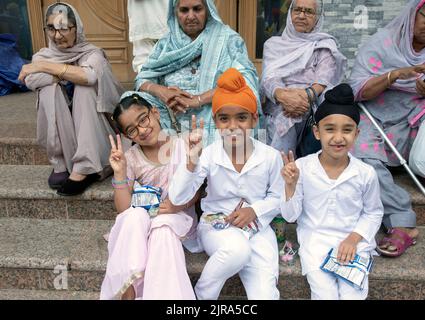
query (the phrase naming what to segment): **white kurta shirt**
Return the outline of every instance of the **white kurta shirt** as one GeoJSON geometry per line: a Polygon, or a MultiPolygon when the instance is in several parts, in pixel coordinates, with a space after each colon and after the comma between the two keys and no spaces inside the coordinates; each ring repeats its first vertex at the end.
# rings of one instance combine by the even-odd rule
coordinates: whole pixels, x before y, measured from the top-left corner
{"type": "Polygon", "coordinates": [[[129,40],[132,42],[145,39],[161,39],[168,31],[167,21],[169,0],[128,0],[127,8],[129,19],[129,40]]]}
{"type": "Polygon", "coordinates": [[[252,139],[255,149],[240,173],[236,171],[229,157],[223,147],[223,143],[221,139],[204,149],[194,173],[187,170],[186,164],[182,163],[173,177],[169,190],[169,200],[176,205],[183,205],[191,200],[207,177],[207,197],[202,199],[201,206],[204,213],[217,213],[221,212],[227,215],[231,214],[243,197],[255,212],[260,223],[260,230],[267,227],[275,216],[279,214],[279,207],[280,199],[283,189],[283,180],[280,173],[283,163],[279,152],[271,147],[264,144],[257,140],[252,139]]]}
{"type": "Polygon", "coordinates": [[[350,163],[337,180],[330,179],[319,161],[319,152],[297,160],[296,164],[300,171],[300,175],[294,196],[288,201],[283,193],[281,204],[281,214],[286,221],[298,223],[297,231],[303,275],[313,271],[320,270],[320,266],[331,248],[338,248],[340,244],[350,233],[355,232],[363,237],[357,248],[357,253],[373,252],[376,247],[375,236],[380,226],[383,215],[383,206],[381,201],[379,183],[376,172],[373,168],[350,155],[350,163]]]}

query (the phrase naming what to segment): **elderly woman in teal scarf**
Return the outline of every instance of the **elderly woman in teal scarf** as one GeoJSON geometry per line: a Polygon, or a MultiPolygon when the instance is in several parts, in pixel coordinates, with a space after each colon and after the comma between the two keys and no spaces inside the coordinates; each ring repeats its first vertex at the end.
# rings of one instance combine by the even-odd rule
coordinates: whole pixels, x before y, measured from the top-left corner
{"type": "Polygon", "coordinates": [[[159,108],[161,115],[161,124],[163,129],[171,128],[177,131],[188,131],[191,124],[192,115],[205,120],[206,141],[208,145],[214,140],[215,128],[211,111],[211,103],[217,80],[222,73],[231,67],[235,68],[242,73],[251,89],[258,95],[258,78],[255,67],[249,59],[244,41],[240,36],[228,26],[223,24],[219,16],[213,0],[170,0],[168,18],[169,34],[158,41],[147,61],[143,66],[136,79],[136,90],[144,92],[144,97],[152,104],[159,108]]]}

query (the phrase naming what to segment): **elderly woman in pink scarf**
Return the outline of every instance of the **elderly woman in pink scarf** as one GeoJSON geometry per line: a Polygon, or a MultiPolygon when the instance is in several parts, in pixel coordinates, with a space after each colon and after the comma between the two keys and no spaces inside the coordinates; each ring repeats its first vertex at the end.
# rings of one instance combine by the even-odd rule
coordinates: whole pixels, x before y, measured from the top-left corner
{"type": "Polygon", "coordinates": [[[290,6],[285,29],[281,36],[272,37],[265,43],[263,59],[263,73],[261,81],[261,90],[266,99],[264,109],[267,125],[267,143],[277,149],[286,153],[290,150],[295,151],[301,140],[303,131],[310,113],[310,109],[325,90],[330,89],[340,83],[344,75],[346,64],[346,59],[338,50],[336,40],[331,35],[320,32],[324,19],[322,2],[318,0],[293,0],[290,6]]]}
{"type": "Polygon", "coordinates": [[[38,97],[37,110],[37,138],[40,145],[46,149],[53,170],[48,180],[49,186],[63,196],[72,196],[80,194],[95,181],[107,174],[109,166],[109,145],[108,135],[113,132],[106,117],[106,113],[111,113],[123,90],[112,74],[111,67],[103,51],[85,40],[83,25],[77,11],[69,4],[57,2],[47,9],[45,30],[49,40],[49,47],[41,50],[33,57],[32,63],[23,66],[19,78],[30,89],[37,92],[38,97]]]}
{"type": "MultiPolygon", "coordinates": [[[[408,159],[419,128],[425,119],[425,0],[411,0],[400,14],[386,26],[378,32],[366,43],[360,48],[349,81],[355,94],[357,101],[362,101],[365,106],[403,157],[408,159]]],[[[405,252],[407,248],[416,243],[419,232],[416,226],[416,215],[412,208],[410,196],[407,191],[395,184],[391,173],[387,168],[401,165],[400,161],[385,142],[378,131],[364,114],[361,114],[360,129],[360,134],[353,151],[353,155],[374,167],[379,179],[381,190],[381,197],[384,207],[384,214],[383,223],[388,231],[388,235],[378,243],[378,249],[382,255],[393,257],[399,256],[405,252]]]]}

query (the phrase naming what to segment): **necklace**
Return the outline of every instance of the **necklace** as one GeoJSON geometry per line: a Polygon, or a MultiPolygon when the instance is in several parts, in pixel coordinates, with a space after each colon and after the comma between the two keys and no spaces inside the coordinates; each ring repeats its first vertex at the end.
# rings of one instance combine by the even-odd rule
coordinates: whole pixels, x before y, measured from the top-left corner
{"type": "Polygon", "coordinates": [[[199,69],[200,65],[200,57],[199,57],[195,59],[194,59],[191,64],[191,72],[194,76],[196,74],[198,69],[199,69]]]}

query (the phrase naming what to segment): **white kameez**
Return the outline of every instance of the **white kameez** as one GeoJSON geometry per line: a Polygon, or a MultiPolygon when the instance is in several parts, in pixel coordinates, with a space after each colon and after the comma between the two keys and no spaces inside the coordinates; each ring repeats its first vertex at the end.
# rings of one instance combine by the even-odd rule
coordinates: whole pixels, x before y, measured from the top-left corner
{"type": "Polygon", "coordinates": [[[320,266],[331,248],[338,248],[340,244],[350,233],[355,232],[363,237],[357,247],[357,254],[375,254],[376,243],[375,236],[381,224],[383,215],[383,207],[380,197],[379,183],[375,170],[370,166],[362,162],[349,154],[350,162],[348,166],[337,180],[330,179],[327,175],[319,160],[319,152],[297,160],[296,164],[300,171],[300,175],[294,196],[288,202],[284,193],[281,202],[281,213],[283,218],[290,222],[298,222],[297,235],[300,246],[300,255],[303,275],[311,275],[315,272],[320,270],[320,266]]]}
{"type": "Polygon", "coordinates": [[[278,251],[276,237],[269,225],[273,218],[278,214],[280,197],[283,189],[283,180],[280,175],[280,171],[283,165],[280,154],[274,149],[252,138],[254,146],[253,153],[240,173],[236,171],[230,159],[223,148],[223,143],[220,139],[203,150],[199,163],[193,173],[188,171],[185,163],[181,164],[173,177],[169,190],[169,198],[175,205],[186,203],[186,199],[191,199],[207,177],[206,198],[202,199],[201,206],[205,214],[222,212],[226,215],[231,214],[242,198],[251,204],[259,220],[260,231],[249,240],[241,229],[232,226],[227,229],[218,231],[209,225],[200,223],[198,227],[198,237],[200,244],[210,257],[195,288],[198,299],[217,299],[226,280],[238,272],[243,283],[249,299],[279,299],[279,292],[276,286],[278,277],[278,251]]]}
{"type": "Polygon", "coordinates": [[[141,67],[148,57],[152,50],[157,40],[163,37],[168,31],[167,21],[168,13],[168,4],[169,0],[128,0],[127,6],[129,21],[129,39],[133,45],[133,54],[134,58],[133,63],[133,68],[135,72],[140,72],[141,67]]]}

